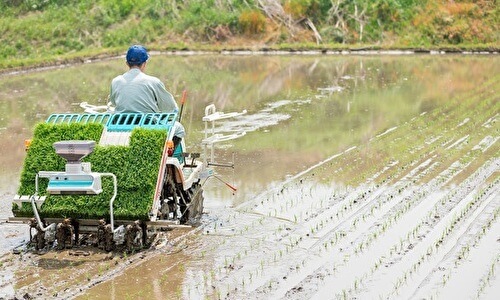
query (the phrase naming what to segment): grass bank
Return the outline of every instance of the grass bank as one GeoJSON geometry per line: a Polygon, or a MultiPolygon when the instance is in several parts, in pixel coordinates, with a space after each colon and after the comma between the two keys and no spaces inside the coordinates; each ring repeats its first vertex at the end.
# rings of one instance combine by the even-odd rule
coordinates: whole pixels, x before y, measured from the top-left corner
{"type": "Polygon", "coordinates": [[[499,10],[493,1],[391,0],[361,0],[357,1],[329,0],[207,0],[184,0],[8,0],[0,2],[0,70],[76,62],[91,58],[112,56],[123,53],[128,46],[135,43],[146,44],[151,50],[170,51],[193,51],[256,50],[260,51],[345,50],[357,51],[361,49],[381,50],[406,49],[416,50],[475,51],[498,52],[499,25],[498,20],[499,10]]]}

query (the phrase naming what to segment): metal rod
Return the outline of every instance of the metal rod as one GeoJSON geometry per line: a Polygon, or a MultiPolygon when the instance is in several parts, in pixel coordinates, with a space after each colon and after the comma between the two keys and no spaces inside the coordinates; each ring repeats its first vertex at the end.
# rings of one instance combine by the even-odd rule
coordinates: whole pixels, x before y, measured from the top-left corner
{"type": "Polygon", "coordinates": [[[234,168],[234,163],[230,164],[216,163],[209,162],[208,165],[208,166],[212,166],[227,167],[234,168]]]}
{"type": "MultiPolygon", "coordinates": [[[[35,199],[38,194],[39,188],[38,181],[39,175],[37,172],[35,179],[35,194],[30,197],[35,217],[41,230],[44,232],[47,230],[48,226],[44,227],[40,217],[35,203],[35,199]]],[[[110,201],[110,220],[112,231],[114,231],[114,213],[113,204],[115,199],[117,195],[117,180],[116,176],[112,173],[100,173],[101,176],[108,176],[113,178],[113,184],[114,186],[113,195],[110,201]]]]}
{"type": "Polygon", "coordinates": [[[115,174],[111,173],[100,173],[101,176],[107,176],[112,177],[114,186],[113,195],[111,199],[110,200],[110,221],[112,232],[114,232],[114,211],[113,207],[114,201],[116,197],[117,193],[117,179],[115,174]]]}
{"type": "Polygon", "coordinates": [[[39,215],[38,212],[35,202],[35,198],[38,194],[38,179],[39,177],[38,172],[35,177],[35,193],[31,196],[30,200],[31,199],[32,206],[34,213],[36,219],[41,230],[44,232],[48,229],[48,225],[47,227],[44,227],[39,215]]]}

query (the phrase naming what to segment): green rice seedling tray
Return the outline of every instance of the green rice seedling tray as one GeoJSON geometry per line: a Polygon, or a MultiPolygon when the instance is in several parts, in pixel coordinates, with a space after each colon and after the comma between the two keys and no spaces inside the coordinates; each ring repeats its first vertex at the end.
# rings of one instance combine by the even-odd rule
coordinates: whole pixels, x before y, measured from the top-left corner
{"type": "MultiPolygon", "coordinates": [[[[143,128],[136,127],[132,130],[129,146],[101,146],[97,145],[92,153],[82,160],[91,163],[92,172],[116,174],[118,187],[117,196],[114,202],[114,213],[115,219],[129,220],[148,220],[152,205],[162,153],[168,131],[164,130],[143,128]]],[[[18,192],[19,195],[33,195],[35,191],[35,176],[40,171],[63,171],[66,161],[55,153],[53,146],[54,142],[65,140],[95,140],[98,144],[104,125],[96,123],[87,123],[51,124],[43,123],[36,126],[33,138],[25,159],[18,192]]],[[[42,218],[59,218],[92,219],[109,218],[109,202],[113,193],[113,186],[112,179],[108,177],[102,177],[103,192],[97,195],[50,195],[45,192],[49,179],[39,178],[39,194],[47,197],[39,211],[42,218]]],[[[13,204],[12,210],[15,217],[33,217],[33,211],[30,203],[22,203],[22,205],[13,204]]]]}

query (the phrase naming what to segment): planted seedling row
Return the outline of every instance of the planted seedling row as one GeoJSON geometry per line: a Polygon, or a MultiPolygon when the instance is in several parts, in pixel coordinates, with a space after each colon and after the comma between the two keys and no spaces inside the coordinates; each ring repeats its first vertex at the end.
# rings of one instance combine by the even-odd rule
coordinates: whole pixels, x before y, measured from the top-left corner
{"type": "MultiPolygon", "coordinates": [[[[360,280],[357,280],[356,282],[355,280],[355,284],[357,282],[358,284],[357,285],[361,284],[360,283],[360,280]]],[[[275,283],[280,282],[275,280],[273,282],[275,283]]],[[[440,182],[445,182],[441,180],[440,180],[440,182]]],[[[339,236],[338,234],[337,237],[339,236]]],[[[452,173],[451,171],[450,173],[452,173]]],[[[293,244],[292,242],[291,244],[293,244]]]]}
{"type": "MultiPolygon", "coordinates": [[[[391,224],[396,222],[398,218],[399,218],[412,208],[413,205],[418,202],[416,198],[411,196],[404,197],[404,201],[399,202],[401,207],[403,208],[394,214],[394,215],[386,217],[382,219],[388,220],[383,223],[386,224],[391,224]]],[[[368,239],[360,242],[354,248],[360,249],[367,248],[371,242],[383,232],[387,229],[388,225],[386,226],[379,226],[375,232],[369,233],[368,239]]],[[[448,172],[442,172],[447,176],[441,175],[441,179],[448,178],[446,181],[449,181],[449,178],[452,178],[457,169],[458,171],[466,166],[459,164],[458,169],[456,165],[452,164],[453,168],[448,172]]],[[[426,188],[424,184],[424,187],[418,189],[421,191],[425,191],[432,192],[442,187],[443,186],[436,186],[432,189],[426,188]]],[[[414,236],[418,233],[414,229],[412,232],[412,236],[414,236]]],[[[471,160],[476,158],[477,156],[470,155],[471,160]]],[[[421,199],[426,194],[421,193],[419,195],[421,199]]],[[[444,198],[444,196],[442,202],[448,201],[444,198]]],[[[417,192],[413,191],[414,195],[417,192]]],[[[438,214],[433,214],[434,217],[438,214]]],[[[363,214],[363,218],[365,217],[363,214]]]]}
{"type": "MultiPolygon", "coordinates": [[[[479,177],[483,177],[487,174],[490,174],[495,168],[490,166],[489,171],[484,171],[484,170],[475,174],[468,182],[464,182],[461,187],[450,192],[452,194],[457,198],[453,201],[442,201],[436,200],[434,208],[430,209],[427,218],[425,218],[415,225],[406,234],[406,238],[402,234],[399,241],[394,243],[390,248],[389,253],[381,255],[378,259],[373,259],[375,260],[368,273],[359,277],[376,277],[375,272],[382,270],[396,263],[402,260],[405,255],[409,252],[411,253],[419,243],[423,241],[426,235],[433,232],[433,228],[437,225],[445,212],[441,209],[436,209],[444,203],[448,205],[447,210],[451,210],[458,202],[463,199],[464,192],[455,193],[453,192],[461,189],[467,192],[474,184],[479,185],[482,183],[474,182],[479,177]],[[435,217],[441,214],[441,216],[437,218],[435,217]]],[[[406,275],[406,280],[408,279],[408,275],[415,271],[426,257],[424,254],[418,262],[413,265],[411,270],[406,275]]],[[[449,199],[452,197],[448,195],[444,195],[443,197],[449,199]]],[[[381,241],[383,244],[387,244],[387,241],[381,241]]],[[[408,223],[406,227],[412,227],[408,223]]],[[[375,254],[372,249],[370,253],[375,254]]],[[[403,281],[398,282],[402,283],[403,281]]]]}
{"type": "MultiPolygon", "coordinates": [[[[319,232],[325,227],[325,223],[331,225],[332,221],[336,222],[340,221],[344,223],[353,219],[344,215],[349,214],[357,217],[351,222],[355,227],[359,222],[360,218],[365,219],[374,214],[376,210],[380,208],[383,204],[392,199],[395,199],[394,195],[399,193],[400,194],[409,186],[412,180],[408,180],[405,182],[401,182],[401,186],[397,188],[397,192],[391,191],[392,192],[387,192],[385,187],[377,189],[373,186],[369,188],[358,188],[358,196],[354,197],[338,209],[336,210],[334,215],[330,213],[324,218],[317,221],[315,217],[316,223],[310,226],[312,234],[322,238],[314,244],[318,245],[328,237],[328,233],[319,232]],[[386,193],[390,194],[385,199],[380,196],[386,193]],[[361,207],[353,212],[351,211],[358,206],[361,207]]],[[[415,170],[419,170],[429,164],[424,164],[417,167],[415,170]]],[[[335,228],[338,228],[338,224],[334,228],[329,230],[333,232],[335,228]]],[[[410,172],[411,176],[418,172],[410,172]]],[[[336,207],[330,207],[329,211],[330,211],[336,207]]],[[[334,239],[338,240],[338,235],[336,235],[334,239]]],[[[355,195],[353,192],[351,195],[355,195]]],[[[331,228],[332,226],[327,227],[331,228]]]]}
{"type": "MultiPolygon", "coordinates": [[[[453,172],[450,172],[449,176],[451,176],[453,175],[453,172]],[[450,175],[450,174],[451,174],[452,175],[450,175]]],[[[337,240],[339,236],[340,235],[336,235],[337,240]]],[[[440,182],[444,182],[442,179],[440,182]]],[[[445,177],[447,176],[442,176],[445,177]]],[[[326,247],[325,246],[325,248],[326,248],[326,247]]]]}
{"type": "MultiPolygon", "coordinates": [[[[391,216],[396,219],[392,222],[389,220],[384,222],[388,226],[378,226],[377,230],[383,230],[380,233],[376,231],[368,234],[372,234],[368,238],[369,243],[378,243],[370,248],[370,245],[362,246],[364,241],[359,244],[353,246],[356,259],[358,265],[363,263],[363,257],[367,258],[365,264],[373,264],[370,269],[366,268],[364,274],[344,274],[342,281],[349,281],[349,277],[352,283],[343,289],[344,293],[350,294],[355,292],[354,286],[358,286],[383,266],[389,266],[399,261],[394,256],[398,255],[403,256],[408,247],[413,247],[416,242],[406,242],[403,236],[400,235],[397,227],[403,225],[408,226],[412,222],[412,218],[417,219],[419,213],[424,216],[423,212],[412,212],[412,215],[409,219],[406,215],[411,210],[407,206],[402,206],[402,211],[397,212],[391,216]],[[391,245],[390,240],[396,241],[389,249],[389,253],[385,252],[388,247],[383,247],[377,244],[391,245]],[[396,226],[393,230],[389,231],[390,225],[396,226]],[[397,222],[404,216],[405,222],[397,222]],[[389,236],[382,238],[386,233],[389,236]],[[372,259],[377,256],[379,259],[372,259]],[[379,241],[380,237],[383,239],[379,241]]],[[[416,237],[420,224],[413,231],[406,234],[406,238],[416,237]]],[[[419,193],[419,202],[432,193],[428,192],[424,193],[419,193]]],[[[351,265],[347,265],[345,269],[360,269],[351,265]]],[[[398,203],[405,203],[412,199],[406,199],[398,203]]],[[[387,218],[380,218],[384,220],[387,218]]]]}
{"type": "MultiPolygon", "coordinates": [[[[374,240],[372,236],[377,236],[381,235],[380,229],[384,231],[389,228],[389,224],[396,223],[396,221],[408,211],[410,210],[413,203],[411,202],[418,202],[418,200],[424,197],[428,194],[440,187],[439,185],[433,185],[431,181],[431,183],[427,184],[427,187],[418,187],[418,191],[414,189],[408,193],[406,195],[402,194],[403,201],[397,201],[397,205],[395,206],[391,215],[385,215],[379,219],[385,220],[384,224],[380,225],[380,223],[372,227],[377,229],[373,234],[368,231],[368,240],[374,240]]],[[[354,249],[363,248],[361,245],[367,241],[365,240],[358,244],[353,247],[354,249]]],[[[452,176],[453,174],[451,172],[447,176],[452,176]]],[[[398,192],[402,192],[399,189],[398,192]]],[[[368,244],[364,245],[368,247],[368,244]]]]}
{"type": "Polygon", "coordinates": [[[403,275],[396,279],[397,285],[395,285],[393,291],[389,293],[393,295],[398,295],[402,292],[404,286],[404,292],[413,291],[417,290],[427,275],[437,268],[440,262],[445,256],[456,244],[461,235],[465,233],[468,226],[474,221],[476,216],[482,212],[483,208],[492,203],[497,190],[489,186],[486,189],[480,190],[474,195],[471,194],[446,216],[441,222],[436,225],[433,233],[441,232],[441,234],[433,234],[426,239],[428,247],[427,250],[419,260],[403,271],[403,275]]]}
{"type": "MultiPolygon", "coordinates": [[[[468,273],[462,271],[461,267],[466,264],[471,251],[477,251],[477,248],[481,247],[480,243],[483,241],[485,236],[489,234],[493,224],[497,221],[500,211],[498,200],[496,201],[491,201],[478,212],[473,220],[468,221],[469,225],[466,229],[464,233],[460,235],[455,244],[428,276],[422,282],[413,296],[427,298],[431,294],[439,296],[441,290],[446,289],[449,282],[453,285],[452,281],[457,280],[454,278],[464,276],[468,273]]],[[[470,282],[474,279],[472,273],[467,276],[470,282]]],[[[495,240],[496,236],[489,238],[495,240]]],[[[498,181],[496,184],[498,190],[498,181]]],[[[472,290],[470,288],[465,290],[472,290]]]]}
{"type": "MultiPolygon", "coordinates": [[[[362,233],[365,228],[371,228],[366,234],[373,234],[378,227],[372,226],[384,216],[393,218],[392,225],[387,224],[386,231],[392,230],[398,226],[433,196],[439,195],[423,214],[449,209],[456,204],[459,197],[450,192],[444,193],[440,190],[479,154],[475,153],[465,157],[468,145],[485,138],[487,132],[479,130],[469,133],[478,124],[487,124],[492,115],[486,111],[495,106],[496,99],[485,86],[480,86],[477,92],[460,99],[453,99],[448,106],[440,111],[431,111],[370,141],[370,151],[384,151],[383,146],[390,146],[389,153],[378,165],[362,171],[357,181],[364,182],[364,186],[347,187],[340,191],[335,187],[330,189],[313,185],[307,182],[288,182],[279,194],[280,187],[266,198],[261,198],[249,205],[256,214],[257,219],[252,222],[239,225],[233,220],[235,236],[250,237],[262,227],[267,233],[258,232],[258,239],[251,239],[248,244],[242,244],[236,254],[227,258],[226,264],[237,263],[227,270],[223,267],[224,280],[215,282],[221,296],[230,289],[232,297],[255,295],[300,298],[305,295],[320,295],[327,287],[332,288],[331,282],[348,275],[349,265],[363,257],[368,257],[386,236],[380,234],[367,244],[368,237],[362,233]],[[316,287],[304,289],[308,282],[318,282],[316,287]],[[391,184],[393,189],[381,184],[385,179],[385,184],[391,184]],[[396,203],[384,206],[378,203],[396,203]],[[409,132],[413,132],[411,138],[407,137],[409,132]],[[380,214],[384,208],[388,213],[380,214]],[[282,278],[275,274],[286,274],[282,278]],[[433,211],[438,206],[445,207],[433,211]],[[324,262],[333,259],[333,263],[324,262]]],[[[368,264],[364,269],[369,276],[357,275],[342,289],[336,289],[339,285],[332,285],[340,294],[347,297],[350,293],[362,295],[363,288],[371,281],[376,282],[386,264],[391,269],[409,250],[409,243],[423,239],[428,240],[434,229],[417,219],[415,225],[389,244],[394,246],[392,257],[387,247],[385,253],[391,258],[386,260],[385,256],[378,256],[379,271],[371,272],[368,264]]],[[[303,179],[331,178],[326,172],[335,173],[336,178],[357,171],[355,164],[362,165],[366,162],[358,157],[364,150],[361,146],[320,166],[296,180],[303,179]]],[[[237,217],[245,218],[246,212],[237,217]]],[[[445,214],[441,213],[439,218],[444,218],[445,214]]]]}
{"type": "MultiPolygon", "coordinates": [[[[320,252],[327,253],[324,255],[328,255],[331,254],[328,248],[329,248],[329,244],[319,243],[321,242],[315,242],[314,247],[308,246],[307,248],[309,252],[313,252],[315,253],[320,252]]],[[[346,233],[342,233],[342,230],[338,229],[331,232],[335,233],[333,238],[330,242],[334,242],[334,244],[336,243],[346,236],[346,233]]],[[[344,224],[348,222],[350,218],[344,217],[343,216],[342,220],[344,224]]],[[[302,237],[298,240],[300,241],[299,245],[304,245],[302,237]]],[[[354,211],[353,215],[358,215],[359,213],[354,211]]],[[[346,227],[349,228],[349,224],[346,224],[346,227]]],[[[349,244],[346,240],[346,242],[342,244],[349,244]]],[[[363,232],[362,228],[359,233],[363,232]]],[[[293,275],[292,273],[290,276],[293,275]]],[[[387,197],[390,198],[392,197],[387,197]]],[[[305,247],[300,247],[303,248],[305,247]]],[[[344,262],[339,262],[342,263],[344,262]]]]}
{"type": "MultiPolygon", "coordinates": [[[[459,216],[455,216],[449,220],[447,225],[439,236],[434,240],[434,244],[429,247],[426,254],[426,259],[421,264],[412,266],[404,272],[404,277],[400,277],[395,281],[401,284],[396,284],[392,295],[398,295],[404,287],[405,293],[409,290],[414,291],[421,287],[426,279],[422,277],[442,267],[439,264],[443,258],[456,244],[457,238],[465,233],[464,227],[474,221],[476,215],[482,211],[481,208],[491,203],[492,196],[479,208],[474,205],[468,205],[461,211],[459,216]],[[408,287],[404,285],[408,285],[411,278],[414,282],[408,287]],[[415,280],[412,275],[417,275],[415,280]],[[410,275],[407,278],[406,274],[410,275]]],[[[449,278],[447,275],[444,280],[443,286],[449,278]]],[[[476,199],[472,202],[476,203],[476,199]]],[[[442,226],[438,226],[440,229],[442,226]]]]}
{"type": "MultiPolygon", "coordinates": [[[[441,179],[442,180],[437,180],[433,183],[428,184],[431,186],[434,185],[433,191],[439,188],[444,181],[441,179]],[[441,183],[441,184],[438,183],[442,182],[441,183]]],[[[443,172],[447,174],[446,175],[444,174],[441,176],[446,177],[453,176],[454,173],[453,170],[448,171],[450,172],[443,172]]],[[[379,258],[377,265],[374,267],[377,268],[382,264],[382,260],[380,259],[379,258]]],[[[413,234],[410,234],[414,237],[415,237],[418,230],[413,230],[413,234]]],[[[359,286],[360,280],[361,279],[358,279],[354,281],[359,286]]],[[[399,245],[400,250],[404,246],[400,246],[403,244],[400,240],[399,245]]],[[[394,249],[394,253],[396,253],[396,249],[399,248],[395,246],[393,249],[394,249]]],[[[337,264],[336,266],[337,270],[341,265],[342,264],[337,264]]],[[[422,197],[429,194],[430,193],[426,194],[421,194],[421,198],[422,197]]],[[[454,165],[450,168],[454,169],[454,165]]],[[[409,237],[410,233],[406,235],[409,237]]],[[[405,210],[408,210],[407,206],[405,210]]],[[[337,242],[337,239],[333,241],[337,242]]],[[[345,257],[350,257],[346,255],[345,255],[345,257]]]]}

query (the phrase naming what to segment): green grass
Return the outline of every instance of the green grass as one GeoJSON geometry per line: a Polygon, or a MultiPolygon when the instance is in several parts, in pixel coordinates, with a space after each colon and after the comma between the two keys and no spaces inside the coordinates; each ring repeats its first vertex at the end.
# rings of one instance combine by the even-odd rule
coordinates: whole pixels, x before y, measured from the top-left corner
{"type": "Polygon", "coordinates": [[[471,3],[464,1],[445,2],[436,0],[373,0],[341,1],[338,9],[334,9],[337,1],[325,0],[297,0],[273,1],[282,7],[282,15],[267,14],[268,9],[261,6],[258,1],[246,0],[201,1],[157,0],[8,0],[0,2],[0,69],[72,62],[101,55],[123,54],[129,45],[140,42],[155,50],[200,50],[219,51],[225,49],[270,49],[299,50],[365,48],[382,49],[409,48],[434,48],[498,50],[499,27],[498,22],[498,8],[490,0],[471,3]],[[301,21],[307,18],[312,21],[322,37],[322,43],[318,45],[311,29],[301,21]]]}

